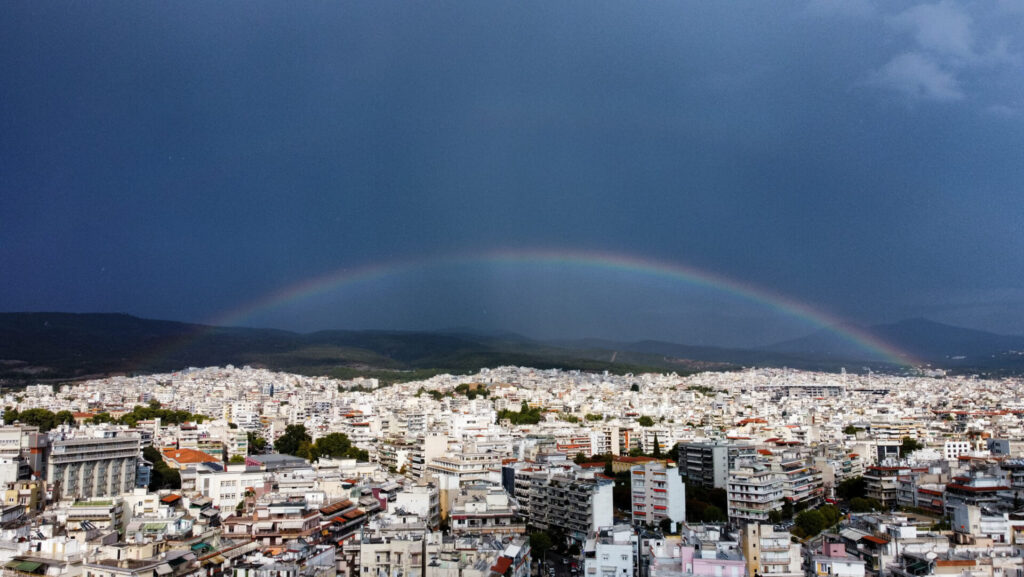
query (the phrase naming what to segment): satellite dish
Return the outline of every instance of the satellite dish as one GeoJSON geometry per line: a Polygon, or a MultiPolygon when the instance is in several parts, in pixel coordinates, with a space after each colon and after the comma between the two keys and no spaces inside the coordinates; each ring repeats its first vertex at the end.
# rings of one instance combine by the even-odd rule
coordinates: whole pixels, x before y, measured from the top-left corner
{"type": "Polygon", "coordinates": [[[925,557],[929,560],[935,560],[938,556],[938,554],[934,552],[928,552],[925,557]]]}

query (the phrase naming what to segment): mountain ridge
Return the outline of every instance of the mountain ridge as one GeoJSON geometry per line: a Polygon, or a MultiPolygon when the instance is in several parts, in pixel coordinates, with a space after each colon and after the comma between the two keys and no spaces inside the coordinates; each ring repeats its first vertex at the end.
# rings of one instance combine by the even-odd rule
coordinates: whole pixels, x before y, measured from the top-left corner
{"type": "MultiPolygon", "coordinates": [[[[348,376],[364,373],[397,379],[427,371],[463,372],[500,364],[615,372],[729,370],[745,366],[783,366],[813,370],[865,369],[898,371],[903,370],[878,352],[870,354],[833,330],[824,329],[801,338],[750,349],[689,345],[656,340],[620,341],[593,338],[538,341],[509,331],[476,331],[462,327],[445,331],[329,330],[301,333],[277,329],[214,326],[143,318],[121,313],[34,313],[0,313],[0,382],[15,383],[43,380],[71,380],[88,375],[166,372],[193,366],[244,364],[302,373],[348,376]]],[[[964,371],[1024,374],[1024,337],[994,334],[918,318],[862,329],[932,366],[964,371]]]]}

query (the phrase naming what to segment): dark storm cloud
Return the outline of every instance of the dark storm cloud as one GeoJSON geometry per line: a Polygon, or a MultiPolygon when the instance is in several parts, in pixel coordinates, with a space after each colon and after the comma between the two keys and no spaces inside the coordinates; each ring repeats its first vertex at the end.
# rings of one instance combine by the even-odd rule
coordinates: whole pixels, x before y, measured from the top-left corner
{"type": "MultiPolygon", "coordinates": [[[[1024,290],[1024,205],[1018,199],[1024,172],[1023,10],[1015,3],[882,3],[816,1],[808,3],[380,3],[284,4],[26,3],[11,5],[0,23],[0,265],[6,273],[0,296],[6,310],[114,310],[198,321],[306,278],[347,266],[479,249],[545,247],[609,250],[686,263],[790,296],[860,323],[893,320],[928,309],[937,318],[1007,332],[1024,325],[1024,312],[1004,296],[1024,290]]],[[[329,325],[449,326],[452,320],[555,332],[548,302],[572,290],[534,283],[514,305],[493,285],[462,291],[436,279],[393,279],[407,284],[391,301],[340,314],[310,313],[306,329],[329,325]],[[446,301],[422,296],[440,293],[459,296],[446,301]]],[[[623,287],[615,326],[580,320],[606,300],[577,297],[565,321],[588,333],[670,335],[682,318],[722,334],[721,322],[666,300],[663,318],[630,307],[623,287]]]]}

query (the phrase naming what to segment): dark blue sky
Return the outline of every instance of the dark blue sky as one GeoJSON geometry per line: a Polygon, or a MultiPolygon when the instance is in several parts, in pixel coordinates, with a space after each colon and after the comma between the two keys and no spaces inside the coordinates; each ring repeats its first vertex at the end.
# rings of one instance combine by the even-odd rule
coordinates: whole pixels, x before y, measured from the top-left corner
{"type": "MultiPolygon", "coordinates": [[[[825,0],[805,3],[401,2],[242,3],[238,2],[21,2],[5,6],[0,32],[0,310],[120,311],[150,317],[204,322],[310,278],[340,269],[471,252],[532,249],[606,251],[692,266],[811,306],[829,315],[865,325],[916,316],[1000,332],[1024,334],[1024,2],[910,3],[825,0]]],[[[302,330],[325,328],[436,328],[458,326],[514,330],[538,336],[594,336],[740,344],[763,343],[813,329],[765,306],[688,285],[600,270],[478,264],[390,275],[239,321],[302,330]]]]}

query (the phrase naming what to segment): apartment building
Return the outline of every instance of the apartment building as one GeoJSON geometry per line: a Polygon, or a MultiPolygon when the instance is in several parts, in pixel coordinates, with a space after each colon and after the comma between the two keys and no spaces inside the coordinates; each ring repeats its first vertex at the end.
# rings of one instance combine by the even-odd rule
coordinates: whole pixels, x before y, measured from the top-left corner
{"type": "Polygon", "coordinates": [[[771,524],[749,523],[743,527],[741,538],[741,547],[747,566],[747,575],[769,575],[773,577],[803,577],[802,560],[800,544],[791,542],[791,534],[785,531],[776,531],[771,524]]]}
{"type": "Polygon", "coordinates": [[[715,441],[713,442],[698,442],[680,443],[677,459],[680,473],[690,482],[705,488],[725,488],[728,481],[729,471],[735,468],[738,459],[754,454],[756,448],[729,442],[715,441]]]}
{"type": "Polygon", "coordinates": [[[727,488],[728,517],[731,522],[741,524],[767,522],[771,511],[782,509],[784,495],[782,482],[778,475],[767,464],[752,460],[740,462],[737,469],[730,472],[727,488]]]}
{"type": "Polygon", "coordinates": [[[61,496],[87,499],[91,498],[116,496],[134,490],[137,464],[140,455],[139,436],[118,431],[98,430],[94,436],[60,437],[52,440],[50,457],[47,466],[47,480],[55,485],[61,496]]]}
{"type": "Polygon", "coordinates": [[[483,484],[465,488],[455,500],[451,514],[451,531],[457,535],[473,534],[504,535],[517,535],[526,533],[526,526],[519,514],[518,507],[505,491],[500,487],[483,484]]]}
{"type": "Polygon", "coordinates": [[[436,458],[428,462],[425,471],[426,480],[434,482],[440,491],[440,506],[442,518],[447,518],[461,486],[467,483],[479,481],[486,481],[492,473],[500,471],[502,463],[502,456],[494,453],[468,453],[449,454],[436,458]]]}
{"type": "Polygon", "coordinates": [[[584,472],[573,465],[553,465],[525,463],[516,463],[503,468],[503,479],[513,478],[510,493],[520,506],[520,511],[529,525],[543,529],[558,528],[570,539],[582,544],[590,532],[612,525],[613,519],[612,480],[584,472]]]}
{"type": "Polygon", "coordinates": [[[783,493],[783,498],[796,506],[812,507],[822,502],[823,498],[823,485],[821,472],[809,464],[809,459],[794,452],[787,452],[777,455],[773,462],[773,469],[778,475],[782,483],[783,493]]]}
{"type": "Polygon", "coordinates": [[[899,488],[901,476],[907,477],[916,472],[921,473],[927,472],[927,468],[915,468],[904,465],[902,466],[872,466],[866,468],[864,478],[867,497],[877,500],[887,507],[895,507],[898,503],[899,488]]]}
{"type": "Polygon", "coordinates": [[[586,540],[584,548],[584,574],[588,577],[633,577],[637,555],[637,548],[638,538],[632,527],[623,525],[608,527],[604,527],[596,531],[586,540]]]}
{"type": "Polygon", "coordinates": [[[668,467],[659,461],[635,466],[631,468],[631,509],[633,524],[640,523],[657,527],[666,519],[675,523],[685,522],[686,513],[685,500],[685,486],[675,467],[668,467]]]}

